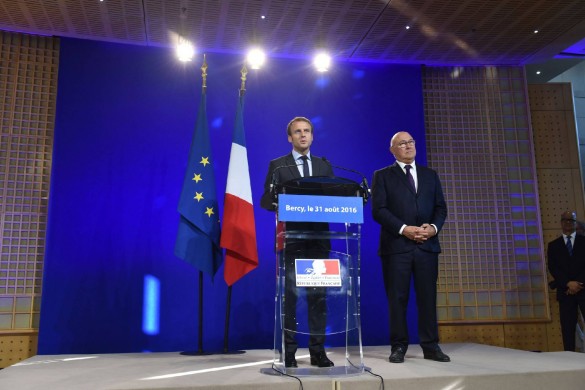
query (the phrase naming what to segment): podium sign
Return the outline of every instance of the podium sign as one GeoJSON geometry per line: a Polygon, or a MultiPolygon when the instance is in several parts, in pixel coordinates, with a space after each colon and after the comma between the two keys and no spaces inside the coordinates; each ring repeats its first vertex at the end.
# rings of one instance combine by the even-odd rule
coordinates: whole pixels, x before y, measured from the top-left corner
{"type": "Polygon", "coordinates": [[[292,222],[321,222],[344,223],[363,223],[363,202],[362,198],[355,197],[333,196],[280,194],[278,200],[278,215],[279,221],[292,222]]]}

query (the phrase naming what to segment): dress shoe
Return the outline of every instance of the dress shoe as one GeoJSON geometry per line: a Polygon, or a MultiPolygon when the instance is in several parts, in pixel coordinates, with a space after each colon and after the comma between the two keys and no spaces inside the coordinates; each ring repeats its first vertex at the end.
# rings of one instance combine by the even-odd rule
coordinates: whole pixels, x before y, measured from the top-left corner
{"type": "Polygon", "coordinates": [[[285,367],[288,368],[297,368],[298,366],[297,362],[295,358],[295,354],[293,353],[285,353],[285,367]]]}
{"type": "Polygon", "coordinates": [[[406,351],[405,347],[399,346],[392,350],[392,351],[389,357],[389,362],[394,363],[403,363],[406,351]]]}
{"type": "Polygon", "coordinates": [[[433,360],[439,362],[450,362],[450,357],[442,352],[442,350],[437,346],[436,348],[427,350],[423,349],[424,359],[433,360]]]}
{"type": "Polygon", "coordinates": [[[312,354],[310,360],[311,365],[321,367],[321,368],[334,366],[334,364],[327,356],[324,350],[315,354],[312,354]]]}

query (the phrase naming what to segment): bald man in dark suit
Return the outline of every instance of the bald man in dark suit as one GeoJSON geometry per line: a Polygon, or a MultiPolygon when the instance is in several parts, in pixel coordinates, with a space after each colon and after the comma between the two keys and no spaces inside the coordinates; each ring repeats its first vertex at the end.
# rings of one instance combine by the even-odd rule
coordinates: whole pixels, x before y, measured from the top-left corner
{"type": "MultiPolygon", "coordinates": [[[[323,159],[310,154],[310,149],[313,139],[313,126],[310,120],[304,117],[294,117],[287,126],[288,141],[294,146],[292,152],[271,161],[265,182],[263,195],[261,199],[261,206],[268,210],[275,211],[275,205],[271,189],[273,183],[283,184],[290,180],[297,179],[307,176],[333,176],[333,171],[331,165],[323,159]]],[[[296,279],[294,261],[299,258],[311,259],[328,258],[330,246],[329,240],[297,240],[287,239],[286,247],[285,318],[285,367],[292,368],[298,367],[295,356],[298,346],[295,335],[296,331],[296,310],[298,290],[296,286],[296,279]]],[[[304,288],[308,305],[309,345],[311,365],[322,367],[330,367],[335,364],[328,358],[324,348],[326,324],[326,288],[318,288],[304,288]]],[[[328,223],[286,222],[286,230],[317,231],[328,231],[328,223]]]]}
{"type": "Polygon", "coordinates": [[[562,235],[548,244],[547,254],[549,271],[554,276],[557,292],[564,351],[575,351],[575,336],[578,313],[579,308],[585,316],[585,293],[584,289],[585,277],[585,237],[576,233],[577,221],[576,211],[565,211],[561,216],[562,235]]]}
{"type": "Polygon", "coordinates": [[[418,332],[425,359],[448,363],[451,359],[440,349],[436,309],[436,286],[438,274],[438,256],[441,251],[438,235],[446,219],[447,209],[439,177],[434,170],[415,164],[416,150],[415,141],[408,132],[398,132],[391,138],[390,151],[396,159],[396,163],[375,172],[372,183],[372,196],[371,201],[374,220],[382,226],[378,253],[381,258],[384,282],[389,305],[391,354],[388,360],[392,363],[403,363],[409,342],[406,314],[409,296],[411,277],[414,281],[418,312],[418,332]]]}

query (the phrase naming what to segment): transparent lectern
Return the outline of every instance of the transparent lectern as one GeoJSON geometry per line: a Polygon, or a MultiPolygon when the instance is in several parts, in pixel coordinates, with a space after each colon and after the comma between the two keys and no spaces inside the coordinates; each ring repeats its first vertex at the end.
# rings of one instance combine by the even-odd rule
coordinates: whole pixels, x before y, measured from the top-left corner
{"type": "Polygon", "coordinates": [[[360,242],[363,219],[363,207],[368,195],[367,183],[359,184],[346,178],[313,176],[294,180],[279,184],[274,188],[277,197],[276,230],[275,238],[277,268],[275,301],[274,368],[281,372],[296,375],[358,375],[364,372],[361,332],[360,309],[360,242]],[[297,352],[298,368],[285,367],[285,354],[292,344],[307,341],[310,351],[316,343],[324,343],[329,358],[335,363],[334,367],[320,368],[310,365],[309,359],[300,359],[297,352]]]}

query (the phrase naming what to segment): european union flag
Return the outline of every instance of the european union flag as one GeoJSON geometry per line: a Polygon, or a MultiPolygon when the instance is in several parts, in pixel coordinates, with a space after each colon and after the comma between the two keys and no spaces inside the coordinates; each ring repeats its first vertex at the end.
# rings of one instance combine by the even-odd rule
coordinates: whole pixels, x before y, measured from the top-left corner
{"type": "Polygon", "coordinates": [[[206,108],[206,96],[204,87],[202,95],[194,134],[190,150],[188,163],[178,207],[180,219],[174,254],[213,277],[222,263],[222,252],[219,246],[220,233],[219,214],[213,165],[214,161],[211,154],[206,108]]]}

